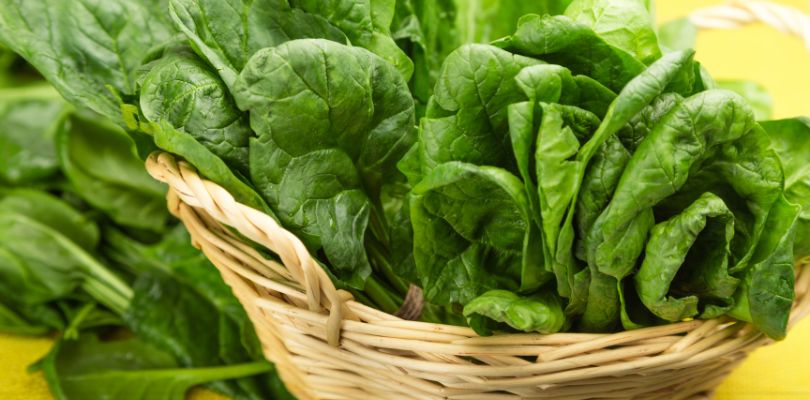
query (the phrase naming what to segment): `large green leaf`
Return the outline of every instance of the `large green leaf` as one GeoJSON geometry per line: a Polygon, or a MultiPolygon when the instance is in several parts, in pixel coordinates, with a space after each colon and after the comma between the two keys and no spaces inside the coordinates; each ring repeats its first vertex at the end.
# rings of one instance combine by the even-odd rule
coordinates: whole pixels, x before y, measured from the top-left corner
{"type": "Polygon", "coordinates": [[[363,244],[368,226],[373,229],[382,222],[380,195],[384,184],[401,175],[395,165],[414,142],[414,105],[405,81],[393,66],[366,50],[325,40],[306,39],[293,41],[257,52],[237,80],[235,96],[240,107],[250,112],[251,125],[258,136],[250,142],[251,177],[253,182],[285,225],[299,236],[314,251],[323,250],[336,276],[353,287],[362,288],[371,271],[363,244]]]}
{"type": "Polygon", "coordinates": [[[661,56],[655,31],[652,25],[650,14],[643,1],[637,0],[574,0],[565,11],[565,15],[580,23],[587,25],[598,35],[608,43],[627,52],[646,64],[650,64],[661,56]]]}
{"type": "Polygon", "coordinates": [[[57,0],[31,1],[3,0],[0,5],[0,42],[26,59],[69,101],[89,108],[116,121],[121,121],[120,104],[137,93],[136,76],[142,60],[149,49],[170,38],[170,29],[165,23],[165,11],[153,4],[124,0],[87,0],[65,1],[57,0]]]}
{"type": "Polygon", "coordinates": [[[721,198],[707,192],[678,215],[655,226],[651,231],[644,258],[640,268],[634,277],[637,290],[641,301],[653,314],[667,321],[677,321],[697,316],[701,313],[713,317],[725,313],[733,304],[732,297],[740,281],[728,275],[731,240],[734,234],[734,217],[721,198]]]}
{"type": "Polygon", "coordinates": [[[228,90],[215,71],[206,65],[193,54],[184,49],[174,49],[149,66],[149,71],[141,81],[140,99],[139,103],[143,115],[150,121],[157,123],[165,121],[177,130],[191,136],[230,166],[234,170],[246,175],[249,171],[248,152],[248,142],[252,135],[247,115],[237,108],[228,90]]]}
{"type": "Polygon", "coordinates": [[[810,120],[806,117],[799,118],[761,122],[762,127],[767,131],[772,146],[780,158],[785,175],[785,197],[791,202],[801,206],[801,210],[797,224],[794,252],[797,257],[804,257],[810,255],[810,164],[807,159],[807,155],[810,154],[810,120]]]}
{"type": "Polygon", "coordinates": [[[465,45],[449,55],[443,66],[435,91],[427,110],[427,116],[421,123],[419,147],[422,173],[428,173],[433,167],[447,161],[458,161],[483,165],[497,166],[517,172],[510,146],[507,106],[512,103],[526,100],[525,94],[518,86],[514,78],[524,67],[541,63],[528,57],[517,56],[492,46],[484,45],[465,45]]]}
{"type": "Polygon", "coordinates": [[[9,88],[0,90],[0,182],[12,185],[29,184],[46,179],[54,175],[58,169],[58,162],[53,137],[59,122],[58,116],[64,110],[65,105],[56,92],[46,86],[23,88],[9,88]]]}
{"type": "Polygon", "coordinates": [[[50,222],[40,221],[25,214],[41,209],[48,215],[64,212],[63,208],[54,206],[55,199],[50,201],[32,204],[24,213],[18,212],[14,209],[0,211],[0,235],[4,240],[0,247],[0,273],[3,277],[0,287],[0,294],[4,301],[30,307],[69,297],[80,288],[96,300],[113,310],[122,311],[126,307],[131,296],[131,290],[123,281],[67,235],[68,232],[75,232],[80,228],[64,226],[63,222],[76,219],[72,216],[65,215],[53,220],[54,225],[49,225],[50,222]]]}
{"type": "Polygon", "coordinates": [[[195,49],[217,70],[228,87],[232,89],[238,75],[251,57],[260,49],[279,45],[290,40],[309,38],[321,38],[343,43],[352,43],[370,50],[395,66],[406,79],[410,77],[413,67],[412,63],[396,45],[389,32],[395,8],[395,2],[391,0],[363,0],[358,2],[345,0],[332,0],[324,2],[307,1],[260,0],[256,1],[238,0],[170,0],[171,15],[177,26],[195,45],[195,49]]]}
{"type": "Polygon", "coordinates": [[[791,310],[795,296],[794,287],[794,258],[792,245],[795,234],[795,229],[800,207],[789,203],[784,197],[780,197],[771,210],[765,225],[763,234],[750,261],[750,266],[744,271],[741,287],[735,295],[735,306],[728,314],[738,319],[751,322],[769,337],[778,340],[785,338],[791,310]]]}
{"type": "Polygon", "coordinates": [[[76,399],[122,399],[143,400],[154,399],[181,400],[185,398],[186,392],[194,386],[217,380],[230,379],[254,375],[272,370],[272,366],[265,362],[257,362],[217,367],[189,369],[179,367],[170,354],[161,351],[139,339],[131,339],[103,342],[95,334],[85,334],[78,341],[64,340],[59,341],[43,361],[41,365],[53,395],[59,400],[76,399]]]}
{"type": "Polygon", "coordinates": [[[134,143],[126,133],[116,126],[93,115],[71,114],[65,117],[64,123],[57,134],[56,141],[61,167],[76,193],[89,204],[109,215],[111,219],[120,225],[157,232],[163,229],[169,217],[165,204],[165,187],[149,176],[136,152],[134,143]]]}
{"type": "MultiPolygon", "coordinates": [[[[483,167],[457,162],[448,162],[438,166],[414,188],[411,203],[411,216],[414,229],[414,254],[417,271],[421,279],[426,298],[437,304],[465,304],[489,289],[503,289],[515,291],[521,286],[524,242],[528,238],[529,228],[533,223],[529,215],[529,206],[522,182],[505,170],[493,167],[483,167]]],[[[541,246],[540,242],[529,245],[541,246]]]]}
{"type": "MultiPolygon", "coordinates": [[[[264,359],[254,329],[242,307],[211,263],[191,244],[189,235],[180,225],[167,233],[161,241],[152,245],[144,245],[114,230],[106,230],[105,235],[110,242],[105,251],[110,258],[136,272],[138,276],[134,285],[134,296],[124,316],[124,321],[140,338],[171,354],[184,367],[212,367],[249,362],[264,359]]],[[[258,399],[287,395],[276,376],[263,374],[257,377],[210,384],[214,388],[239,398],[258,399]]]]}
{"type": "Polygon", "coordinates": [[[495,329],[507,331],[511,329],[524,332],[536,332],[544,334],[556,333],[565,327],[566,321],[561,303],[560,298],[551,292],[542,292],[538,295],[522,297],[512,292],[501,290],[492,290],[485,293],[468,303],[464,308],[464,314],[469,324],[480,335],[491,335],[495,329]]]}
{"type": "Polygon", "coordinates": [[[539,16],[530,14],[521,18],[514,34],[498,42],[498,45],[516,53],[540,58],[548,62],[565,66],[574,73],[589,76],[614,91],[619,91],[634,77],[644,70],[644,64],[625,51],[611,45],[598,35],[589,27],[564,16],[539,16]]]}
{"type": "MultiPolygon", "coordinates": [[[[753,216],[754,224],[751,237],[743,242],[745,250],[739,254],[734,270],[743,268],[751,254],[761,232],[769,210],[779,194],[782,178],[776,155],[765,149],[766,143],[762,130],[754,122],[751,110],[740,97],[725,91],[707,91],[686,99],[659,122],[637,149],[624,172],[611,202],[596,222],[589,238],[589,263],[599,266],[600,271],[620,279],[628,274],[642,248],[620,245],[636,218],[652,209],[656,204],[677,192],[687,184],[690,177],[697,175],[703,169],[729,184],[736,194],[747,201],[748,213],[753,216]],[[729,146],[736,148],[734,152],[722,151],[729,146]],[[757,164],[756,168],[748,167],[754,159],[757,164]]],[[[684,191],[699,196],[689,185],[684,191]]],[[[703,180],[698,177],[693,180],[697,186],[703,180]]]]}

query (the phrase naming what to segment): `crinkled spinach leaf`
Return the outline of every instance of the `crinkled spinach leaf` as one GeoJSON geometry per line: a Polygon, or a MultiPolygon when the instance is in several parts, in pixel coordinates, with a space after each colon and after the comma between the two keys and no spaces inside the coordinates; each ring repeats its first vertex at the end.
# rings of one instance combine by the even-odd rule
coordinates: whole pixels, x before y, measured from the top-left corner
{"type": "Polygon", "coordinates": [[[367,231],[384,222],[380,196],[383,184],[401,176],[395,165],[414,142],[415,137],[413,100],[401,75],[388,63],[366,50],[325,40],[303,39],[260,51],[252,58],[239,77],[234,94],[240,107],[250,112],[251,125],[257,134],[250,144],[251,177],[253,182],[284,224],[299,236],[314,251],[322,249],[336,276],[354,288],[362,288],[371,270],[364,246],[367,231]]]}

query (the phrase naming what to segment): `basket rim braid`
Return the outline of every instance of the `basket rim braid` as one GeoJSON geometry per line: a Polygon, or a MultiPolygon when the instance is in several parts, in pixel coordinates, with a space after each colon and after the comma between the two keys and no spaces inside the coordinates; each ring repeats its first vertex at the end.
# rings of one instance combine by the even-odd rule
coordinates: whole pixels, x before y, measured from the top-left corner
{"type": "MultiPolygon", "coordinates": [[[[717,385],[753,350],[772,341],[748,324],[725,317],[709,320],[695,320],[610,334],[562,333],[548,335],[520,333],[479,338],[470,328],[413,321],[376,310],[353,300],[350,293],[337,289],[300,240],[268,215],[237,202],[224,188],[199,176],[193,166],[167,153],[155,152],[146,161],[147,170],[155,178],[168,184],[168,208],[188,228],[194,244],[212,261],[247,312],[260,338],[265,356],[273,362],[290,392],[301,399],[417,399],[502,400],[523,398],[664,399],[709,398],[717,385]],[[278,256],[278,262],[267,258],[252,245],[263,246],[278,256]]],[[[766,2],[737,1],[696,11],[689,20],[700,29],[730,29],[756,22],[765,23],[785,33],[800,37],[810,51],[810,17],[792,7],[766,2]]],[[[796,296],[788,328],[810,313],[810,256],[798,262],[795,290],[796,296]]],[[[406,316],[419,310],[403,310],[406,316]]]]}
{"type": "MultiPolygon", "coordinates": [[[[771,341],[749,324],[725,318],[691,321],[610,334],[559,333],[555,334],[509,334],[481,338],[469,328],[405,320],[355,302],[347,291],[337,290],[300,241],[268,215],[237,202],[224,188],[199,176],[193,166],[167,153],[155,152],[147,159],[147,169],[153,177],[169,185],[168,209],[187,226],[194,244],[213,262],[245,308],[256,329],[267,358],[275,364],[289,391],[301,399],[488,399],[549,398],[560,399],[595,398],[693,398],[708,395],[749,352],[771,341]],[[238,234],[277,254],[280,262],[267,259],[238,234]]],[[[801,260],[796,283],[796,297],[789,327],[810,313],[810,257],[801,260]]]]}

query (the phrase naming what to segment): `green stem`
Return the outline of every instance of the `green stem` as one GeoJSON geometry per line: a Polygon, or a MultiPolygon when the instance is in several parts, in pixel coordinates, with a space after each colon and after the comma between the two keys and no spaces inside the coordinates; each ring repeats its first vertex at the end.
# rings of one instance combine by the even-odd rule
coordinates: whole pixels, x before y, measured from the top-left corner
{"type": "Polygon", "coordinates": [[[5,100],[29,99],[46,100],[58,100],[62,99],[61,95],[49,84],[38,84],[29,86],[1,89],[0,90],[0,99],[5,100]]]}
{"type": "Polygon", "coordinates": [[[109,308],[115,313],[120,316],[122,316],[128,307],[132,297],[131,292],[128,296],[109,287],[102,282],[92,278],[88,278],[83,282],[81,287],[94,299],[105,306],[109,308]]]}
{"type": "Polygon", "coordinates": [[[374,240],[367,240],[366,244],[368,254],[370,257],[373,265],[377,266],[380,271],[386,279],[401,296],[408,292],[409,285],[407,282],[397,275],[388,259],[386,252],[382,249],[382,245],[378,242],[374,240]]]}
{"type": "Polygon", "coordinates": [[[229,365],[218,367],[213,367],[186,369],[182,369],[167,371],[179,374],[189,374],[189,382],[196,384],[200,384],[212,381],[227,380],[256,375],[273,371],[273,365],[265,361],[257,361],[257,362],[229,365]]]}
{"type": "Polygon", "coordinates": [[[18,219],[47,235],[71,254],[82,268],[85,281],[81,286],[101,304],[108,306],[120,315],[124,312],[133,296],[133,289],[125,282],[74,242],[51,228],[22,215],[15,215],[14,218],[18,219]]]}
{"type": "Polygon", "coordinates": [[[69,339],[77,339],[79,336],[79,330],[81,325],[88,315],[95,309],[96,303],[87,303],[82,307],[71,321],[65,330],[64,334],[64,338],[69,339]]]}
{"type": "Polygon", "coordinates": [[[85,271],[89,281],[94,278],[119,294],[121,298],[126,299],[125,304],[133,297],[133,290],[120,278],[73,242],[55,234],[54,238],[62,243],[62,245],[70,250],[75,256],[85,267],[85,271]]]}
{"type": "Polygon", "coordinates": [[[391,293],[372,275],[367,280],[365,288],[365,294],[376,304],[378,309],[388,313],[394,313],[399,309],[401,301],[396,301],[396,299],[392,297],[391,293]]]}

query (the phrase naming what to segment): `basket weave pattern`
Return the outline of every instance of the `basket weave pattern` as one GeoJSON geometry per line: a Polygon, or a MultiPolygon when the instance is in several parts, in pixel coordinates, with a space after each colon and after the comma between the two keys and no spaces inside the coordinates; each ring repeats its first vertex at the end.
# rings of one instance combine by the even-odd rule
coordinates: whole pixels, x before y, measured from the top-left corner
{"type": "MultiPolygon", "coordinates": [[[[467,328],[404,320],[355,302],[347,291],[337,290],[300,241],[266,214],[236,202],[225,189],[200,177],[192,166],[166,153],[155,153],[147,160],[147,168],[154,178],[169,184],[168,207],[189,229],[194,243],[213,262],[245,308],[256,329],[268,359],[275,363],[289,390],[300,399],[486,399],[552,398],[557,399],[605,398],[673,399],[706,397],[749,352],[770,340],[747,324],[723,318],[705,321],[692,321],[611,334],[562,333],[549,335],[519,334],[480,337],[467,328]],[[246,238],[276,254],[280,262],[272,260],[244,242],[246,238]]],[[[790,322],[791,326],[810,312],[810,268],[800,265],[796,283],[797,296],[790,322]]],[[[799,264],[810,264],[809,258],[799,264]]]]}
{"type": "MultiPolygon", "coordinates": [[[[405,320],[368,307],[352,299],[350,293],[337,289],[298,239],[266,214],[238,203],[225,189],[200,177],[192,166],[166,153],[154,153],[147,161],[147,168],[154,178],[169,184],[168,204],[170,211],[186,225],[194,243],[213,262],[245,308],[256,329],[267,358],[275,364],[288,389],[300,399],[466,399],[503,400],[527,398],[544,399],[678,399],[710,397],[714,388],[753,350],[769,343],[769,339],[748,324],[725,318],[680,323],[611,334],[560,333],[551,335],[519,334],[480,337],[467,328],[405,320]],[[266,257],[253,246],[269,249],[277,258],[266,257]]],[[[803,40],[810,51],[810,17],[792,8],[767,2],[737,1],[695,12],[690,19],[700,29],[730,29],[760,21],[803,40]]],[[[790,321],[791,327],[810,312],[810,256],[799,262],[796,283],[796,299],[790,321]]]]}

